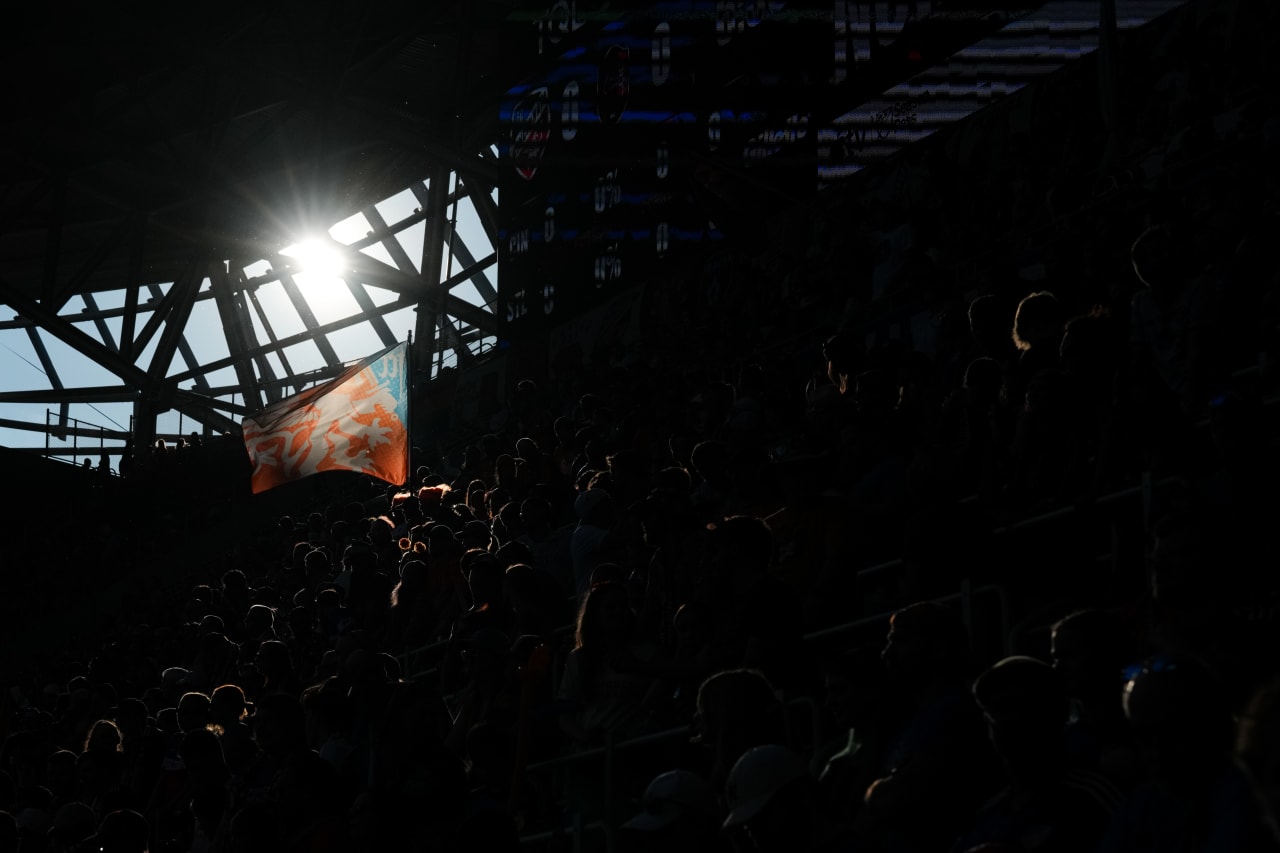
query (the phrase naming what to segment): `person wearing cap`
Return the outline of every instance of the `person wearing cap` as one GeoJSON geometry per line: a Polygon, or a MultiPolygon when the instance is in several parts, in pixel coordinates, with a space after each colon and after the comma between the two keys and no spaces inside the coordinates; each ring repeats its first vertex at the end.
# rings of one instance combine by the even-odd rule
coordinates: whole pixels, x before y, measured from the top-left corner
{"type": "Polygon", "coordinates": [[[726,837],[719,832],[725,815],[710,784],[702,777],[690,770],[678,769],[661,773],[650,782],[641,799],[639,811],[622,825],[626,849],[639,853],[698,853],[729,849],[726,837]]]}
{"type": "Polygon", "coordinates": [[[1000,758],[1006,774],[1006,787],[980,810],[954,849],[966,850],[985,844],[1009,845],[1015,848],[1053,851],[1096,850],[1122,794],[1104,774],[1073,765],[1068,751],[1066,733],[1070,704],[1058,673],[1047,663],[1029,656],[1009,656],[984,671],[974,682],[971,694],[986,719],[990,741],[1000,758]]]}
{"type": "Polygon", "coordinates": [[[1178,653],[1155,655],[1125,670],[1122,704],[1141,756],[1142,778],[1118,808],[1098,849],[1104,853],[1138,850],[1274,851],[1280,846],[1267,827],[1259,795],[1274,797],[1274,793],[1256,790],[1248,763],[1240,761],[1233,748],[1237,738],[1256,747],[1263,708],[1248,704],[1238,725],[1222,675],[1193,654],[1178,653]]]}
{"type": "Polygon", "coordinates": [[[777,744],[766,744],[750,748],[735,762],[727,780],[724,799],[729,812],[722,825],[725,834],[739,850],[769,853],[821,853],[854,849],[858,844],[851,828],[835,821],[821,809],[816,782],[809,772],[808,763],[790,748],[777,744]]]}

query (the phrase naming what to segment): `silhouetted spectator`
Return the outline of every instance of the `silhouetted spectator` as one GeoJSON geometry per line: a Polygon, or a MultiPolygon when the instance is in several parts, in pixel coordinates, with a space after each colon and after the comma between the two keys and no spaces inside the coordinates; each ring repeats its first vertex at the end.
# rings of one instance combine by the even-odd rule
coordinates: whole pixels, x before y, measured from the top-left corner
{"type": "Polygon", "coordinates": [[[773,686],[760,671],[749,669],[732,669],[719,672],[707,678],[699,687],[694,721],[696,740],[710,750],[707,760],[706,777],[713,787],[723,786],[735,761],[750,748],[765,744],[785,742],[786,736],[783,706],[773,686]]]}
{"type": "Polygon", "coordinates": [[[656,650],[637,636],[635,617],[630,608],[625,588],[620,583],[601,583],[589,591],[579,611],[574,647],[566,659],[558,695],[566,708],[561,717],[563,728],[575,746],[581,748],[600,744],[607,732],[620,738],[643,731],[648,726],[647,715],[657,697],[652,679],[638,673],[635,661],[652,657],[656,650]]]}
{"type": "Polygon", "coordinates": [[[1025,396],[1034,377],[1042,371],[1057,368],[1066,318],[1056,297],[1049,291],[1038,291],[1024,297],[1018,304],[1011,331],[1012,339],[1020,354],[1007,379],[1008,398],[1015,409],[1021,409],[1025,403],[1025,396]]]}
{"type": "Polygon", "coordinates": [[[1099,851],[1108,852],[1141,848],[1169,850],[1255,850],[1267,838],[1248,777],[1232,759],[1235,733],[1230,706],[1214,674],[1189,655],[1163,655],[1150,658],[1130,669],[1124,691],[1124,707],[1140,753],[1143,778],[1117,811],[1099,851]]]}
{"type": "Polygon", "coordinates": [[[888,733],[879,777],[868,788],[859,824],[873,837],[888,838],[910,850],[927,850],[949,845],[969,820],[975,809],[998,789],[998,769],[971,694],[968,673],[968,636],[956,610],[931,602],[921,602],[899,610],[890,619],[890,629],[882,654],[889,678],[888,700],[899,725],[888,733]],[[917,819],[922,812],[931,815],[927,823],[917,819]]]}
{"type": "Polygon", "coordinates": [[[729,812],[723,824],[724,831],[731,839],[743,832],[753,848],[761,853],[781,853],[785,851],[800,851],[804,853],[851,848],[856,842],[850,829],[834,821],[822,810],[820,798],[815,796],[816,785],[803,759],[785,746],[767,744],[750,748],[735,762],[725,785],[725,801],[729,812]]]}
{"type": "Polygon", "coordinates": [[[715,792],[703,777],[687,770],[673,770],[659,774],[648,784],[640,801],[640,811],[621,825],[627,840],[626,849],[638,853],[690,853],[728,849],[720,830],[725,815],[715,792]]]}
{"type": "Polygon", "coordinates": [[[1004,766],[1007,784],[1002,792],[982,806],[972,825],[963,833],[953,849],[968,850],[983,845],[1025,846],[1033,838],[1035,850],[1093,850],[1101,839],[1120,798],[1120,792],[1104,775],[1072,766],[1065,735],[1070,703],[1052,667],[1032,657],[1018,656],[1003,659],[980,675],[973,685],[973,696],[987,720],[989,737],[1004,766]]]}

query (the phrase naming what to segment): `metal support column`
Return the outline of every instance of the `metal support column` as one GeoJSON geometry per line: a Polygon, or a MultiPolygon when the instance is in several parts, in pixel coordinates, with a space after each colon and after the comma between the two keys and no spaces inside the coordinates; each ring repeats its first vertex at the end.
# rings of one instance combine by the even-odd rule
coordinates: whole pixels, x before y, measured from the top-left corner
{"type": "Polygon", "coordinates": [[[441,276],[445,236],[447,232],[447,208],[449,196],[450,169],[446,166],[436,165],[430,172],[426,210],[426,222],[421,273],[423,287],[417,308],[414,338],[414,371],[420,375],[431,376],[431,360],[443,343],[438,340],[438,324],[444,309],[444,294],[441,276]]]}

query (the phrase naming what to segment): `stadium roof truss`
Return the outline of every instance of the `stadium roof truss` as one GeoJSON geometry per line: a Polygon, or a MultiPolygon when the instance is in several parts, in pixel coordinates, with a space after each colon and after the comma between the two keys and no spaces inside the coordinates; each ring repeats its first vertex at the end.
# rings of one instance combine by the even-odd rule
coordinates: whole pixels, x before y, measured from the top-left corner
{"type": "Polygon", "coordinates": [[[8,127],[0,143],[0,304],[0,362],[8,366],[0,392],[0,428],[46,430],[31,417],[32,406],[52,406],[65,433],[70,406],[128,403],[141,436],[158,413],[173,410],[214,431],[236,431],[241,416],[339,371],[343,365],[413,333],[419,373],[473,360],[494,342],[496,294],[496,78],[486,68],[507,3],[329,4],[322,11],[289,2],[272,9],[234,2],[197,28],[186,19],[122,20],[86,3],[34,23],[4,59],[11,80],[29,79],[41,68],[42,85],[14,86],[0,96],[8,127]],[[300,242],[327,247],[335,265],[322,280],[296,251],[300,242]]]}
{"type": "MultiPolygon", "coordinates": [[[[133,20],[85,0],[33,11],[0,55],[11,84],[0,91],[7,132],[0,136],[0,302],[10,310],[0,313],[0,438],[10,428],[75,435],[77,407],[114,406],[135,424],[92,434],[149,439],[160,415],[175,411],[210,430],[235,432],[242,417],[412,333],[417,376],[431,376],[447,365],[465,366],[496,345],[500,113],[516,70],[501,33],[514,24],[554,77],[556,56],[542,56],[543,37],[572,32],[576,3],[468,0],[256,4],[230,0],[195,25],[185,9],[133,20]],[[301,250],[326,249],[333,267],[320,274],[301,250]],[[39,407],[56,407],[56,425],[39,424],[39,407]]],[[[1116,28],[1129,29],[1184,5],[1187,0],[936,0],[905,5],[875,0],[839,0],[806,4],[828,16],[836,82],[861,68],[819,115],[817,184],[836,184],[1100,46],[1108,9],[1116,28]],[[911,39],[894,15],[897,8],[916,10],[911,39]]],[[[787,7],[689,0],[712,28],[726,26],[720,11],[787,7]]],[[[740,186],[743,168],[728,158],[707,186],[740,186]]],[[[770,207],[767,200],[734,199],[749,220],[770,207]]],[[[636,32],[638,56],[649,49],[648,31],[636,32]]],[[[581,46],[560,58],[576,64],[581,46]]]]}
{"type": "Polygon", "coordinates": [[[241,416],[339,372],[344,365],[368,353],[335,347],[329,336],[356,326],[366,326],[382,347],[404,338],[391,330],[386,317],[407,310],[421,314],[434,306],[430,318],[414,327],[427,330],[432,373],[449,364],[465,366],[493,342],[496,289],[492,275],[496,257],[489,229],[471,228],[472,246],[457,227],[459,207],[467,206],[476,223],[487,221],[475,211],[494,205],[490,194],[473,195],[457,172],[442,172],[439,190],[433,193],[430,179],[413,182],[404,191],[418,204],[390,223],[374,203],[338,225],[367,225],[358,238],[346,242],[329,235],[319,238],[332,253],[337,270],[317,274],[286,247],[251,261],[192,257],[187,270],[172,282],[141,284],[115,291],[81,293],[62,300],[59,310],[28,297],[20,290],[0,281],[0,295],[18,315],[0,322],[0,331],[23,330],[50,385],[45,389],[0,392],[0,403],[118,402],[135,400],[147,393],[166,393],[172,406],[222,432],[235,429],[230,416],[241,416]],[[51,337],[115,375],[119,383],[76,387],[65,385],[45,343],[51,337]],[[299,282],[325,277],[318,285],[344,288],[350,296],[348,310],[323,320],[312,303],[323,297],[299,282]],[[191,322],[205,305],[211,306],[213,326],[191,322]],[[289,355],[309,342],[315,349],[299,363],[289,355]],[[276,327],[291,319],[297,330],[282,334],[276,327]],[[195,334],[204,339],[201,355],[191,344],[195,334]],[[262,299],[268,288],[287,298],[262,299]]]}

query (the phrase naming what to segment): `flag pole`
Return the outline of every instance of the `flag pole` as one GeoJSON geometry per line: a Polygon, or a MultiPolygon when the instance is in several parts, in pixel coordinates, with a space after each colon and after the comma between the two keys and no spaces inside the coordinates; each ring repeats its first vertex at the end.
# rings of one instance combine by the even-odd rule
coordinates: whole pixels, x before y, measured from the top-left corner
{"type": "Polygon", "coordinates": [[[413,457],[414,441],[413,422],[414,424],[415,386],[416,371],[415,366],[413,336],[413,330],[409,329],[407,333],[405,362],[408,373],[406,378],[407,404],[405,409],[406,415],[406,422],[405,426],[407,439],[406,445],[407,461],[406,467],[407,477],[406,487],[412,489],[415,461],[413,457]]]}

